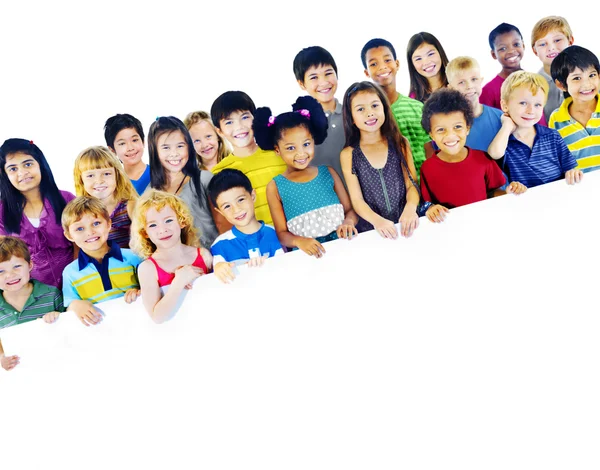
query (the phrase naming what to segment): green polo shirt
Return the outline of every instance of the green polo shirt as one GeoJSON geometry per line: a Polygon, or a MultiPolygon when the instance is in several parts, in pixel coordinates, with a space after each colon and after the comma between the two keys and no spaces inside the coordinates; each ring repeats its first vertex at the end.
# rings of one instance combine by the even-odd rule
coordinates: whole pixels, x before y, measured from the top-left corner
{"type": "Polygon", "coordinates": [[[33,287],[32,293],[27,300],[21,312],[19,312],[5,300],[3,295],[0,295],[0,329],[22,323],[34,320],[41,317],[45,314],[53,311],[64,312],[62,293],[58,288],[44,284],[36,280],[31,280],[33,287]]]}

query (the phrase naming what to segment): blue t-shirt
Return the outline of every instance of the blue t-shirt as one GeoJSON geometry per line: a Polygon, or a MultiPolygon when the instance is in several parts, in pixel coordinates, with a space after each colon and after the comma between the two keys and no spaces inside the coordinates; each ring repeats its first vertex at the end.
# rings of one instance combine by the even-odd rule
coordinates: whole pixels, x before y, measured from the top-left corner
{"type": "Polygon", "coordinates": [[[140,177],[139,179],[135,180],[131,179],[131,182],[139,195],[141,195],[150,184],[150,165],[146,165],[146,169],[140,177]]]}
{"type": "Polygon", "coordinates": [[[489,146],[502,126],[501,120],[502,112],[501,110],[484,105],[483,105],[483,110],[482,114],[474,119],[472,126],[466,140],[466,145],[470,148],[487,152],[489,146]]]}
{"type": "Polygon", "coordinates": [[[256,232],[252,234],[244,234],[235,227],[219,236],[214,242],[211,248],[211,252],[213,255],[213,267],[220,262],[232,262],[241,263],[250,259],[268,254],[270,258],[276,255],[283,254],[283,250],[273,227],[261,221],[261,228],[256,232]]]}

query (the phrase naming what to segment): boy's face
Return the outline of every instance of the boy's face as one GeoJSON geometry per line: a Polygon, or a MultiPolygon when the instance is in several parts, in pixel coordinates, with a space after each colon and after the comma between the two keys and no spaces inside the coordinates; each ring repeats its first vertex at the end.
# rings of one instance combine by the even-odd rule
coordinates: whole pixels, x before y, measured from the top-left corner
{"type": "Polygon", "coordinates": [[[10,292],[15,292],[26,286],[30,279],[30,272],[33,266],[23,258],[13,255],[11,259],[0,263],[0,290],[10,292]]]}
{"type": "Polygon", "coordinates": [[[396,74],[399,68],[399,61],[394,58],[390,49],[385,46],[369,49],[366,54],[367,69],[365,71],[365,75],[371,78],[374,82],[383,87],[388,86],[395,83],[396,74]]]}
{"type": "Polygon", "coordinates": [[[182,228],[178,220],[177,215],[170,205],[166,205],[163,209],[159,211],[154,207],[150,207],[146,214],[146,223],[145,228],[147,236],[157,248],[168,249],[180,243],[181,243],[181,234],[182,228]]]}
{"type": "Polygon", "coordinates": [[[540,87],[534,95],[528,87],[520,87],[515,89],[511,92],[507,101],[501,100],[501,106],[503,111],[508,114],[518,127],[529,128],[534,126],[534,124],[538,123],[542,116],[546,98],[544,91],[540,87]]]}
{"type": "Polygon", "coordinates": [[[221,136],[229,142],[235,148],[244,148],[254,144],[254,136],[252,128],[253,116],[249,110],[244,111],[235,111],[228,116],[219,121],[219,129],[217,130],[221,136]]]}
{"type": "Polygon", "coordinates": [[[557,87],[563,91],[567,91],[573,99],[574,101],[585,102],[593,101],[598,93],[600,82],[599,72],[594,67],[590,66],[583,70],[579,68],[575,68],[573,72],[569,73],[566,82],[566,89],[561,83],[556,81],[557,87]]]}
{"type": "Polygon", "coordinates": [[[449,82],[449,87],[460,92],[464,96],[468,99],[472,106],[477,105],[482,91],[483,78],[481,76],[479,68],[474,67],[468,69],[457,71],[449,82]]]}
{"type": "Polygon", "coordinates": [[[548,32],[544,37],[538,39],[535,43],[533,49],[534,52],[542,62],[544,66],[550,66],[554,58],[564,49],[573,44],[573,38],[569,39],[565,34],[556,30],[548,32]]]}
{"type": "Polygon", "coordinates": [[[430,137],[434,140],[441,152],[454,156],[458,154],[465,146],[469,130],[463,112],[456,111],[451,113],[445,114],[438,113],[432,115],[430,120],[431,128],[430,137]]]}
{"type": "Polygon", "coordinates": [[[144,149],[144,143],[140,136],[134,128],[125,128],[118,132],[115,138],[113,150],[121,162],[125,165],[134,165],[138,163],[142,160],[144,149]]]}
{"type": "Polygon", "coordinates": [[[25,193],[33,189],[38,188],[41,182],[41,171],[38,162],[31,156],[24,153],[18,152],[16,153],[7,155],[4,169],[11,184],[21,193],[25,193]]]}
{"type": "Polygon", "coordinates": [[[255,220],[254,202],[256,197],[254,189],[250,194],[244,187],[235,187],[221,193],[216,199],[217,207],[217,211],[224,216],[229,223],[239,228],[246,226],[255,220]]]}
{"type": "Polygon", "coordinates": [[[114,168],[103,168],[101,169],[89,170],[82,172],[81,176],[84,188],[89,195],[102,200],[112,197],[116,188],[116,174],[114,168]]]}
{"type": "Polygon", "coordinates": [[[93,252],[101,249],[107,242],[111,226],[111,222],[100,216],[88,213],[83,215],[81,219],[71,224],[68,228],[68,232],[65,232],[65,237],[86,252],[93,252]]]}
{"type": "Polygon", "coordinates": [[[338,85],[337,75],[333,67],[328,64],[323,65],[312,66],[306,71],[303,81],[298,80],[300,87],[316,100],[323,105],[329,103],[334,100],[334,96],[337,90],[337,83],[338,85]]]}
{"type": "Polygon", "coordinates": [[[511,69],[518,70],[520,67],[520,63],[524,53],[524,46],[522,37],[515,31],[511,31],[497,36],[494,42],[494,49],[491,53],[493,58],[497,60],[505,69],[511,69]]]}

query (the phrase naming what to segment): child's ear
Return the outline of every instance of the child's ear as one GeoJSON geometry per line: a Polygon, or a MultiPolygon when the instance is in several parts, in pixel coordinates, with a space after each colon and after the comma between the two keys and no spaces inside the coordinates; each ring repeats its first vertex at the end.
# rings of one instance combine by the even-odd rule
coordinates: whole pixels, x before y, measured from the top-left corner
{"type": "Polygon", "coordinates": [[[74,243],[74,240],[72,239],[68,230],[67,230],[63,232],[64,235],[67,240],[69,240],[69,241],[74,243]]]}
{"type": "Polygon", "coordinates": [[[573,35],[569,41],[569,47],[571,44],[572,46],[574,42],[574,38],[573,35]]]}
{"type": "Polygon", "coordinates": [[[302,90],[306,91],[306,89],[302,80],[297,80],[297,82],[302,90]]]}
{"type": "Polygon", "coordinates": [[[508,113],[508,109],[507,102],[505,100],[501,99],[500,101],[501,109],[503,112],[508,113]]]}
{"type": "Polygon", "coordinates": [[[568,91],[567,87],[562,84],[557,78],[555,81],[554,79],[555,84],[559,90],[563,91],[561,92],[566,92],[568,91]]]}
{"type": "Polygon", "coordinates": [[[367,69],[366,70],[365,68],[364,73],[367,78],[371,78],[369,73],[367,69]]]}
{"type": "Polygon", "coordinates": [[[491,52],[491,55],[494,60],[498,60],[496,54],[494,50],[489,51],[491,52]]]}
{"type": "Polygon", "coordinates": [[[31,272],[34,266],[34,265],[33,261],[30,261],[29,264],[29,272],[31,272]]]}
{"type": "Polygon", "coordinates": [[[281,155],[278,145],[275,145],[274,148],[275,153],[279,156],[281,156],[281,155]]]}
{"type": "Polygon", "coordinates": [[[251,195],[252,201],[255,202],[256,200],[256,192],[253,188],[251,195]]]}
{"type": "Polygon", "coordinates": [[[539,58],[538,54],[536,50],[535,46],[532,46],[533,54],[534,52],[535,56],[539,58]]]}

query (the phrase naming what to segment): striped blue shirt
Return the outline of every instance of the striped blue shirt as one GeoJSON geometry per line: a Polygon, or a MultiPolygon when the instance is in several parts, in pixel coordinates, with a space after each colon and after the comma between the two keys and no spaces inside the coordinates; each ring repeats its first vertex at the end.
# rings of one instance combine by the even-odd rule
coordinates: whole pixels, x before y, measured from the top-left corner
{"type": "Polygon", "coordinates": [[[239,231],[235,226],[229,231],[224,233],[217,238],[211,247],[211,251],[213,255],[213,267],[220,262],[235,262],[239,264],[252,258],[262,256],[268,254],[270,257],[284,253],[274,228],[261,222],[262,226],[258,231],[252,234],[245,234],[239,231]]]}
{"type": "Polygon", "coordinates": [[[576,168],[577,163],[561,136],[556,130],[535,124],[536,134],[532,148],[517,139],[511,133],[504,157],[504,170],[507,174],[511,182],[518,181],[529,188],[555,181],[563,178],[566,171],[576,168]]]}

